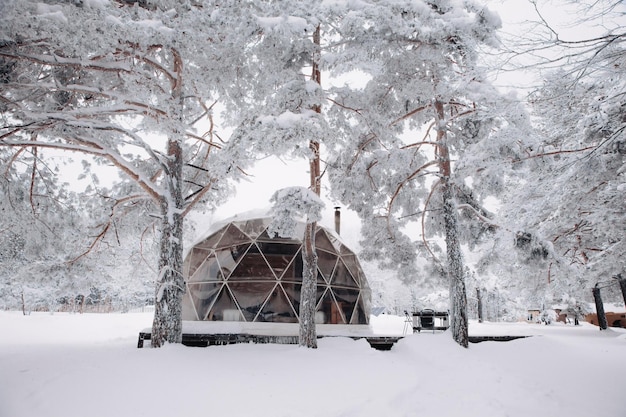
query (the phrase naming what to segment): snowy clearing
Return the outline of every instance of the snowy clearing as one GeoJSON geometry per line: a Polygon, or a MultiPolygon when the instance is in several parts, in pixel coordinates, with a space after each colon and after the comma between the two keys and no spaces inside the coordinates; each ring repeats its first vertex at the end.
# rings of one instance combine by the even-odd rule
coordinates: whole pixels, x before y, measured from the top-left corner
{"type": "MultiPolygon", "coordinates": [[[[169,345],[161,349],[136,349],[138,332],[151,325],[151,313],[109,314],[63,314],[0,312],[0,416],[13,417],[206,416],[454,416],[582,416],[623,417],[626,413],[623,379],[626,374],[626,329],[613,329],[603,332],[585,323],[581,326],[557,324],[549,326],[521,323],[470,323],[470,335],[531,335],[535,337],[508,342],[482,342],[465,350],[455,345],[448,333],[421,333],[404,338],[388,352],[374,350],[363,340],[355,341],[345,338],[322,338],[316,351],[289,345],[236,345],[202,348],[169,345]]],[[[373,332],[380,334],[402,334],[404,321],[401,316],[372,317],[373,332]]]]}

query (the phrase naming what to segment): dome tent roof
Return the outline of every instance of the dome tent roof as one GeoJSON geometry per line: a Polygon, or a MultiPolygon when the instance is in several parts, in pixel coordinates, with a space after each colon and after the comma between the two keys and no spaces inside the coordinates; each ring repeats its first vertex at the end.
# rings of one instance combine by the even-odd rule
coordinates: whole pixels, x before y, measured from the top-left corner
{"type": "MultiPolygon", "coordinates": [[[[183,303],[183,320],[198,320],[296,323],[298,319],[302,274],[301,239],[270,237],[266,231],[272,219],[269,215],[257,212],[253,215],[245,213],[215,225],[210,232],[190,249],[185,257],[184,272],[187,289],[183,303]]],[[[368,324],[369,315],[370,291],[367,281],[356,256],[341,240],[337,234],[319,225],[316,231],[316,247],[318,255],[318,281],[316,322],[338,324],[368,324]]],[[[297,227],[304,231],[305,222],[300,222],[297,227]]]]}

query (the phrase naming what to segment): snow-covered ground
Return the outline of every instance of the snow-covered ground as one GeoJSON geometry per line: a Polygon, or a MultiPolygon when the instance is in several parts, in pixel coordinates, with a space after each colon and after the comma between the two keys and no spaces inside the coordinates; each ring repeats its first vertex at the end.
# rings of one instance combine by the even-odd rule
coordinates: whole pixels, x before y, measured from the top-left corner
{"type": "MultiPolygon", "coordinates": [[[[318,350],[311,350],[291,345],[236,345],[202,348],[169,345],[161,349],[136,349],[138,331],[150,326],[151,313],[107,314],[58,314],[34,313],[27,317],[15,312],[0,312],[0,417],[100,417],[287,416],[377,416],[462,416],[585,417],[589,416],[626,417],[626,331],[614,328],[603,332],[586,323],[581,326],[557,324],[546,326],[536,324],[470,323],[470,335],[535,335],[529,338],[506,342],[484,342],[463,350],[455,344],[448,333],[425,333],[409,335],[387,352],[371,349],[366,341],[341,338],[320,338],[318,350]]],[[[403,334],[403,317],[382,316],[372,318],[373,332],[386,334],[403,334]]]]}

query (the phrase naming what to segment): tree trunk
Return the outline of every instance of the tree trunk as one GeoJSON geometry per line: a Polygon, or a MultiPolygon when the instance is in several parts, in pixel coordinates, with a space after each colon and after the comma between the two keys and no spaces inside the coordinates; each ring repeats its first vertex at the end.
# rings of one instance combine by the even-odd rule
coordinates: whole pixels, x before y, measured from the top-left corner
{"type": "Polygon", "coordinates": [[[450,288],[450,326],[453,338],[457,343],[464,347],[468,347],[467,299],[465,286],[461,248],[458,233],[458,215],[454,199],[453,186],[451,182],[451,165],[445,127],[444,107],[442,102],[436,100],[435,105],[437,132],[437,154],[441,179],[446,248],[447,252],[447,271],[450,288]]]}
{"type": "MultiPolygon", "coordinates": [[[[315,238],[316,222],[309,223],[307,218],[307,223],[303,240],[303,280],[300,298],[300,320],[299,345],[311,348],[317,348],[317,340],[315,318],[317,291],[317,256],[315,248],[315,238]]],[[[313,155],[310,161],[310,188],[319,196],[321,192],[320,179],[321,174],[319,152],[319,142],[311,141],[309,145],[313,155]]],[[[320,28],[318,24],[313,36],[315,48],[312,58],[312,80],[321,86],[321,73],[319,68],[320,48],[320,28]]],[[[312,107],[316,113],[321,113],[321,105],[316,105],[312,107]]]]}
{"type": "Polygon", "coordinates": [[[185,290],[185,286],[183,274],[183,244],[182,191],[180,187],[182,176],[182,150],[178,141],[171,139],[168,143],[168,157],[167,162],[169,173],[167,180],[171,198],[163,197],[160,202],[162,216],[159,255],[159,275],[157,281],[155,300],[155,311],[152,329],[151,342],[152,347],[161,347],[165,342],[182,343],[182,300],[185,290]]]}
{"type": "Polygon", "coordinates": [[[447,267],[450,286],[451,318],[451,329],[454,340],[463,347],[468,347],[468,342],[467,301],[463,270],[463,263],[459,238],[458,235],[458,224],[457,213],[452,194],[451,185],[446,183],[443,190],[444,208],[445,239],[447,250],[448,263],[447,267]]]}
{"type": "Polygon", "coordinates": [[[594,298],[596,309],[598,319],[598,323],[600,330],[606,330],[608,327],[608,325],[603,305],[603,303],[600,292],[600,287],[599,289],[597,286],[592,289],[592,293],[594,298]]]}
{"type": "Polygon", "coordinates": [[[303,278],[301,291],[299,312],[300,320],[299,345],[311,348],[317,348],[317,340],[315,318],[317,291],[317,257],[315,249],[315,236],[316,223],[307,223],[304,236],[302,257],[303,261],[303,278]]]}
{"type": "Polygon", "coordinates": [[[483,310],[482,297],[481,293],[480,288],[476,288],[477,298],[478,321],[480,323],[484,322],[483,321],[483,310]]]}
{"type": "Polygon", "coordinates": [[[178,51],[172,47],[173,66],[176,77],[172,79],[172,106],[170,110],[172,120],[180,124],[171,131],[167,144],[167,157],[164,162],[164,186],[167,190],[159,201],[162,216],[159,255],[159,275],[157,281],[155,299],[155,310],[151,338],[151,347],[161,347],[165,342],[174,343],[182,343],[182,299],[186,290],[183,273],[183,198],[182,194],[183,168],[184,161],[180,138],[184,135],[183,121],[184,99],[182,91],[183,76],[183,61],[178,51]]]}
{"type": "Polygon", "coordinates": [[[626,278],[621,275],[623,274],[617,274],[616,279],[617,279],[620,286],[624,302],[626,308],[626,278]]]}

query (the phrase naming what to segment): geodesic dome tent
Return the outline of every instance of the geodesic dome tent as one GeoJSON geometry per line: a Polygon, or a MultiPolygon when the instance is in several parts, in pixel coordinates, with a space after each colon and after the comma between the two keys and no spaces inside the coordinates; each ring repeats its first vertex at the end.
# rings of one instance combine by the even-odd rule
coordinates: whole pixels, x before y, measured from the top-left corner
{"type": "MultiPolygon", "coordinates": [[[[288,238],[270,237],[266,230],[272,219],[268,217],[229,221],[191,248],[185,258],[184,272],[187,289],[183,303],[183,320],[267,322],[298,323],[302,272],[301,241],[288,238]]],[[[316,232],[316,244],[318,263],[316,322],[320,324],[368,324],[371,293],[364,274],[355,254],[343,244],[338,235],[318,225],[316,232]]],[[[302,236],[305,224],[301,222],[297,236],[302,236]]]]}

